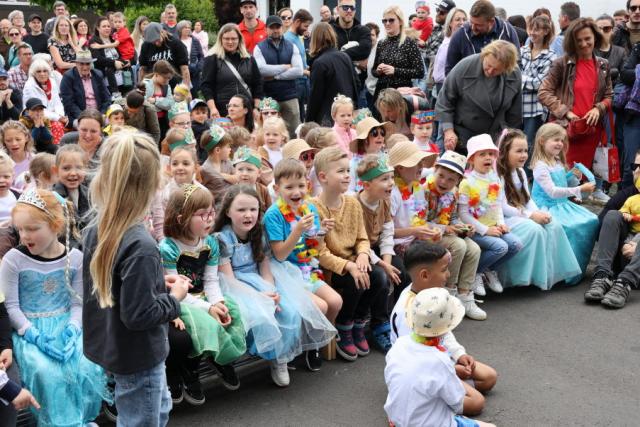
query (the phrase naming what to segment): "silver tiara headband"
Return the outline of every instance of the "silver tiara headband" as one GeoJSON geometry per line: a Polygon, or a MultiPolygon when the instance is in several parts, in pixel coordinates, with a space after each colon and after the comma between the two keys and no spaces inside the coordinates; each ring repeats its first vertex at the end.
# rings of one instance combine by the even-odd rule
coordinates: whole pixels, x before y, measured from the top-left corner
{"type": "Polygon", "coordinates": [[[17,202],[30,205],[35,207],[41,210],[51,217],[55,216],[48,210],[45,202],[40,196],[36,190],[29,190],[21,194],[17,202]]]}

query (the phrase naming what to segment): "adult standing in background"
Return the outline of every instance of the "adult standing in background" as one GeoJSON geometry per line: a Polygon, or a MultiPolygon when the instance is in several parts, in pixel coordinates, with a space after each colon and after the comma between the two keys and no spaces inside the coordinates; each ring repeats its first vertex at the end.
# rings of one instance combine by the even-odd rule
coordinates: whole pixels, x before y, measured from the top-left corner
{"type": "Polygon", "coordinates": [[[187,49],[189,64],[188,64],[192,87],[191,89],[192,97],[195,98],[200,88],[200,78],[204,57],[204,53],[199,42],[192,34],[191,21],[183,20],[176,25],[176,30],[177,36],[187,49]]]}
{"type": "MultiPolygon", "coordinates": [[[[566,29],[564,41],[564,55],[554,61],[547,76],[540,87],[538,94],[541,104],[547,108],[557,123],[567,127],[569,142],[566,160],[570,167],[575,161],[583,164],[591,169],[597,145],[601,142],[601,135],[604,131],[602,121],[611,105],[613,92],[608,61],[595,55],[595,51],[601,44],[603,37],[594,21],[589,18],[579,18],[566,29]]],[[[609,198],[598,188],[592,197],[605,201],[609,198]]]]}
{"type": "Polygon", "coordinates": [[[55,67],[61,74],[74,67],[74,61],[77,53],[80,49],[77,43],[77,39],[75,30],[72,25],[70,20],[65,16],[59,16],[55,21],[51,36],[49,40],[49,51],[55,67]]]}
{"type": "Polygon", "coordinates": [[[618,23],[615,27],[612,38],[611,43],[615,45],[623,47],[627,53],[630,53],[636,43],[640,42],[640,0],[628,0],[627,3],[628,21],[618,23]]]}
{"type": "Polygon", "coordinates": [[[202,52],[206,55],[209,48],[209,34],[204,30],[203,26],[203,22],[200,20],[196,20],[193,24],[193,29],[192,36],[196,38],[199,42],[202,48],[202,52]]]}
{"type": "Polygon", "coordinates": [[[31,14],[29,17],[29,23],[30,33],[24,37],[24,42],[31,46],[34,54],[41,53],[49,53],[48,48],[48,36],[44,33],[42,31],[43,24],[42,19],[39,14],[31,14]]]}
{"type": "Polygon", "coordinates": [[[17,53],[19,60],[19,64],[9,69],[8,74],[9,80],[12,87],[17,89],[22,92],[25,84],[29,76],[29,69],[32,62],[33,54],[29,45],[23,43],[17,47],[17,53]]]}
{"type": "Polygon", "coordinates": [[[579,5],[573,2],[566,2],[561,5],[558,21],[561,32],[552,43],[551,46],[551,50],[555,52],[557,57],[560,57],[564,55],[564,35],[570,24],[580,18],[580,9],[579,5]]]}
{"type": "Polygon", "coordinates": [[[277,14],[281,19],[283,23],[283,31],[284,33],[288,32],[292,24],[293,20],[293,10],[289,7],[284,7],[279,10],[278,10],[277,14]]]}
{"type": "Polygon", "coordinates": [[[263,86],[261,74],[255,59],[250,55],[245,46],[242,34],[236,24],[229,23],[224,25],[219,29],[216,42],[211,50],[211,55],[206,57],[204,61],[201,90],[209,108],[211,117],[214,118],[227,116],[227,105],[232,97],[237,94],[244,94],[253,100],[256,107],[263,96],[263,86]]]}
{"type": "Polygon", "coordinates": [[[165,6],[164,13],[165,18],[162,24],[163,29],[176,38],[180,38],[177,29],[178,20],[177,22],[178,12],[176,6],[170,3],[165,6]]]}
{"type": "Polygon", "coordinates": [[[293,21],[287,32],[285,33],[284,38],[294,44],[298,49],[301,54],[303,69],[303,76],[296,80],[296,86],[300,115],[300,122],[304,121],[305,113],[305,104],[307,103],[309,95],[309,82],[308,77],[310,73],[307,61],[307,56],[303,39],[304,35],[308,30],[313,21],[311,14],[306,9],[299,9],[293,16],[293,21]]]}
{"type": "MultiPolygon", "coordinates": [[[[170,35],[167,31],[163,30],[161,24],[153,22],[147,25],[144,31],[144,42],[142,46],[138,60],[140,67],[139,76],[141,81],[145,75],[151,72],[155,63],[160,60],[164,60],[170,63],[173,67],[176,75],[180,75],[184,84],[190,86],[189,59],[187,50],[183,43],[178,39],[170,35]]],[[[179,81],[175,76],[171,81],[171,87],[174,87],[179,81]]]]}
{"type": "Polygon", "coordinates": [[[303,65],[302,54],[294,44],[283,38],[283,28],[282,21],[277,15],[271,15],[266,20],[268,38],[257,45],[253,54],[264,81],[263,87],[265,95],[274,99],[279,103],[281,114],[286,124],[291,138],[295,138],[295,130],[300,122],[300,113],[298,101],[296,80],[303,76],[303,65]]]}
{"type": "Polygon", "coordinates": [[[331,106],[335,97],[339,94],[345,95],[353,100],[357,98],[357,90],[353,66],[350,57],[337,49],[337,38],[335,32],[330,24],[322,22],[315,26],[312,32],[310,54],[313,59],[310,77],[310,85],[311,89],[306,117],[306,121],[313,121],[323,126],[332,127],[331,106]]]}
{"type": "Polygon", "coordinates": [[[435,9],[435,24],[432,32],[425,44],[425,56],[429,63],[429,68],[432,69],[434,64],[435,57],[441,44],[442,44],[445,37],[446,27],[445,22],[450,11],[456,7],[454,0],[438,0],[434,3],[435,9]]]}
{"type": "Polygon", "coordinates": [[[325,5],[321,6],[320,11],[321,22],[325,22],[330,23],[333,19],[331,11],[329,7],[325,5]]]}
{"type": "Polygon", "coordinates": [[[144,41],[143,34],[144,36],[144,30],[149,23],[150,23],[149,19],[145,16],[140,16],[136,19],[133,31],[131,34],[132,39],[134,43],[134,47],[138,56],[140,55],[141,48],[144,41]]]}
{"type": "Polygon", "coordinates": [[[53,7],[54,17],[48,19],[44,27],[44,31],[48,36],[52,36],[55,23],[57,18],[62,16],[67,17],[69,16],[68,12],[66,8],[66,4],[62,1],[59,0],[54,2],[53,7]]]}
{"type": "MultiPolygon", "coordinates": [[[[337,45],[338,49],[346,53],[354,63],[364,60],[368,58],[372,47],[370,34],[370,30],[359,22],[355,17],[356,9],[356,4],[355,0],[338,0],[337,10],[338,14],[338,18],[334,21],[330,22],[337,36],[337,45]]],[[[366,79],[366,71],[362,71],[360,75],[359,85],[358,89],[360,89],[366,79]]]]}
{"type": "Polygon", "coordinates": [[[20,31],[22,37],[26,36],[28,33],[25,27],[25,20],[23,12],[19,10],[14,10],[8,14],[8,18],[13,26],[17,27],[20,31]]]}
{"type": "MultiPolygon", "coordinates": [[[[519,128],[522,124],[522,83],[521,74],[517,64],[519,51],[511,41],[496,40],[482,49],[481,53],[466,57],[456,65],[446,78],[436,104],[437,117],[443,130],[445,150],[455,150],[465,153],[467,140],[476,135],[487,133],[496,141],[503,128],[519,128]]],[[[459,30],[454,36],[463,32],[459,30]]]]}
{"type": "Polygon", "coordinates": [[[7,73],[4,69],[0,69],[0,123],[3,123],[8,120],[18,120],[23,107],[22,94],[20,90],[10,88],[7,73]]]}
{"type": "Polygon", "coordinates": [[[445,70],[447,54],[451,38],[455,32],[461,29],[467,20],[467,14],[463,9],[453,8],[448,14],[446,18],[444,28],[445,28],[444,39],[441,44],[433,61],[433,78],[435,85],[435,94],[437,95],[441,89],[445,79],[445,70]]]}
{"type": "Polygon", "coordinates": [[[2,19],[0,22],[0,55],[2,56],[0,65],[4,68],[4,65],[7,59],[7,55],[11,45],[11,41],[8,34],[11,26],[10,20],[6,19],[2,19]]]}
{"type": "Polygon", "coordinates": [[[264,40],[267,36],[266,26],[264,22],[257,18],[257,4],[255,0],[241,0],[240,5],[240,11],[243,17],[243,19],[238,26],[239,29],[242,34],[247,51],[252,54],[256,45],[264,40]]]}
{"type": "Polygon", "coordinates": [[[520,46],[516,31],[508,22],[496,17],[496,11],[494,5],[488,0],[478,0],[472,5],[469,15],[469,22],[465,23],[461,31],[456,32],[452,37],[448,51],[445,72],[447,75],[459,61],[468,56],[479,53],[484,47],[493,41],[498,40],[505,40],[512,43],[519,50],[520,46]]]}
{"type": "Polygon", "coordinates": [[[413,79],[421,79],[424,75],[424,65],[420,51],[415,40],[407,37],[404,30],[404,15],[398,6],[392,6],[385,9],[382,21],[387,37],[379,42],[377,46],[376,55],[372,70],[373,75],[378,78],[374,100],[381,90],[388,88],[411,87],[413,79]]]}
{"type": "Polygon", "coordinates": [[[611,16],[605,14],[600,16],[596,20],[596,24],[603,36],[602,42],[599,48],[595,49],[595,55],[608,60],[610,68],[612,83],[615,87],[618,77],[620,68],[621,68],[627,56],[623,47],[611,44],[612,35],[615,22],[611,16]]]}

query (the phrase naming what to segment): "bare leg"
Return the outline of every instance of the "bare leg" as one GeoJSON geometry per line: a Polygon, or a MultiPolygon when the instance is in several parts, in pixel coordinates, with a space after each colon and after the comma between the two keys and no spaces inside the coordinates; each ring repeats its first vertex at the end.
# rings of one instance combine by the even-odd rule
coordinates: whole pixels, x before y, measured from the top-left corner
{"type": "Polygon", "coordinates": [[[315,296],[320,298],[326,303],[327,307],[325,314],[327,318],[331,323],[335,323],[337,315],[342,307],[342,297],[334,289],[327,285],[322,285],[316,292],[315,296]]]}
{"type": "Polygon", "coordinates": [[[326,315],[328,310],[328,304],[321,298],[314,294],[310,292],[309,293],[309,294],[314,303],[322,313],[326,315]]]}
{"type": "Polygon", "coordinates": [[[475,384],[475,388],[482,393],[485,393],[491,390],[496,384],[498,375],[495,369],[487,365],[480,362],[476,361],[475,369],[472,375],[475,384]]]}
{"type": "Polygon", "coordinates": [[[461,380],[462,383],[465,389],[465,396],[463,402],[463,415],[468,416],[474,416],[480,414],[484,408],[485,400],[484,396],[477,390],[470,385],[465,382],[461,380]]]}

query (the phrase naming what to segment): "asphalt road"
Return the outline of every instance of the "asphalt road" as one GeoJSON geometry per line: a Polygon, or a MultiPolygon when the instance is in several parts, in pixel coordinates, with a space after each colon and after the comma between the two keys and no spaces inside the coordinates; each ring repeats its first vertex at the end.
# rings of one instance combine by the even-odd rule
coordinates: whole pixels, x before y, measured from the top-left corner
{"type": "MultiPolygon", "coordinates": [[[[636,332],[640,324],[640,292],[632,292],[630,301],[623,310],[614,311],[585,304],[581,298],[587,282],[577,286],[544,292],[531,288],[508,289],[504,294],[488,296],[482,307],[489,313],[485,322],[464,321],[455,331],[458,339],[475,358],[496,367],[500,376],[497,386],[487,397],[486,409],[480,419],[502,426],[640,426],[638,399],[640,395],[640,333],[636,332]]],[[[170,426],[381,426],[387,426],[383,406],[387,393],[383,377],[384,359],[381,353],[374,353],[351,364],[338,360],[325,363],[321,372],[312,374],[301,367],[291,373],[291,386],[281,390],[271,383],[267,364],[260,364],[242,372],[242,386],[237,392],[228,392],[216,383],[208,384],[207,401],[202,407],[177,406],[171,414],[170,426]]]]}

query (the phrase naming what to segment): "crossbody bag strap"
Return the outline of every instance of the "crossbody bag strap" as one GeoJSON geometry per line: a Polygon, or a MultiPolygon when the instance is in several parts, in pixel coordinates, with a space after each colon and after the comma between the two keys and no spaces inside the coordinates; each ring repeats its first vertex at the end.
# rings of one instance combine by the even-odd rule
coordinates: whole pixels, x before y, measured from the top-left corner
{"type": "Polygon", "coordinates": [[[240,74],[236,68],[231,62],[226,59],[224,61],[227,66],[235,77],[246,91],[250,98],[252,97],[251,91],[249,87],[240,74]]]}

